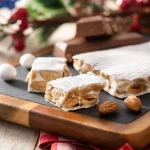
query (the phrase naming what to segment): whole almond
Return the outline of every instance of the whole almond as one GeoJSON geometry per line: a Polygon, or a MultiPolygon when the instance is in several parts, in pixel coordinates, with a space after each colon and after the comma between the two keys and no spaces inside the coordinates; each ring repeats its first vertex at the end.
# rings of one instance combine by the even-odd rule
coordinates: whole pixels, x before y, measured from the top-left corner
{"type": "Polygon", "coordinates": [[[118,103],[114,101],[107,101],[103,103],[98,106],[98,109],[101,114],[109,114],[115,112],[119,107],[118,103]]]}
{"type": "Polygon", "coordinates": [[[46,86],[46,82],[44,81],[35,81],[30,83],[30,87],[35,90],[42,92],[45,92],[46,86]]]}
{"type": "Polygon", "coordinates": [[[138,97],[134,96],[128,96],[124,101],[125,106],[134,111],[139,111],[141,109],[142,103],[140,99],[138,97]]]}

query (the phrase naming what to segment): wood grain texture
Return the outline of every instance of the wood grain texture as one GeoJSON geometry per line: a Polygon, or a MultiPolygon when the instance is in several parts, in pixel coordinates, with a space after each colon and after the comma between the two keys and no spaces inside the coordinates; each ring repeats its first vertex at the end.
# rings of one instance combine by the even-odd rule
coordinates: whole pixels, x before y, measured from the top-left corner
{"type": "Polygon", "coordinates": [[[28,128],[27,127],[15,124],[1,120],[0,121],[0,150],[34,150],[35,147],[38,139],[39,133],[39,132],[32,129],[28,128]]]}
{"type": "Polygon", "coordinates": [[[18,99],[13,97],[8,96],[0,94],[0,118],[13,122],[17,122],[17,123],[22,125],[29,126],[29,111],[33,108],[39,105],[40,104],[29,102],[31,103],[25,102],[27,101],[19,100],[18,102],[18,99]]]}
{"type": "Polygon", "coordinates": [[[150,112],[147,113],[140,118],[131,123],[127,124],[123,124],[115,123],[108,121],[94,118],[86,116],[73,112],[66,112],[62,110],[39,104],[8,96],[4,95],[0,95],[0,118],[13,122],[34,128],[40,130],[57,134],[87,143],[98,146],[113,149],[117,149],[126,142],[127,142],[137,149],[142,149],[150,143],[150,119],[149,121],[150,116],[150,112]],[[29,119],[24,119],[24,115],[28,114],[29,119]]]}
{"type": "Polygon", "coordinates": [[[117,149],[122,146],[125,142],[128,142],[132,146],[137,149],[142,149],[150,143],[150,120],[148,121],[149,116],[150,118],[150,112],[147,113],[142,117],[131,123],[127,124],[123,124],[115,123],[100,119],[98,119],[86,116],[72,112],[66,112],[55,108],[51,108],[47,106],[39,105],[30,111],[30,126],[37,129],[41,129],[47,132],[50,132],[81,141],[82,142],[88,143],[94,145],[111,149],[117,149]]]}
{"type": "Polygon", "coordinates": [[[127,142],[137,149],[142,149],[150,143],[150,119],[149,121],[150,116],[150,112],[147,113],[142,117],[131,123],[127,124],[123,124],[115,123],[100,119],[93,118],[72,112],[66,112],[62,110],[43,105],[41,105],[31,102],[23,100],[17,98],[13,98],[5,95],[0,95],[0,118],[13,122],[27,126],[30,125],[30,127],[40,130],[43,130],[47,132],[51,132],[57,134],[74,139],[94,145],[98,146],[105,147],[112,149],[116,149],[126,142],[127,142]],[[23,119],[28,111],[29,119],[23,119]],[[33,107],[25,107],[27,106],[35,106],[33,107]],[[4,102],[2,102],[2,98],[4,102]]]}

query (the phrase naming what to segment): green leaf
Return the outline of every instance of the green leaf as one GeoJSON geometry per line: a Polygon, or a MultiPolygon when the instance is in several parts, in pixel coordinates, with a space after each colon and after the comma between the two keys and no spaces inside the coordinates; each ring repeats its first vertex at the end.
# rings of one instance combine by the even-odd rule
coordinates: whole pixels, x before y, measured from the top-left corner
{"type": "Polygon", "coordinates": [[[64,7],[63,6],[61,2],[59,1],[61,0],[41,0],[43,1],[39,0],[38,1],[46,7],[60,8],[64,7]]]}
{"type": "Polygon", "coordinates": [[[51,18],[55,18],[59,16],[60,18],[60,16],[64,16],[68,15],[68,13],[64,6],[62,4],[59,0],[53,1],[55,0],[43,0],[45,1],[37,0],[33,0],[29,2],[26,7],[29,13],[30,18],[34,20],[43,20],[51,18]]]}
{"type": "Polygon", "coordinates": [[[55,26],[53,25],[54,26],[50,25],[52,26],[47,26],[41,27],[37,29],[38,35],[38,42],[41,43],[47,42],[47,41],[49,37],[57,27],[55,24],[55,26]]]}
{"type": "Polygon", "coordinates": [[[91,4],[93,11],[97,12],[98,11],[103,11],[104,9],[104,8],[100,6],[95,3],[91,3],[91,4]]]}
{"type": "Polygon", "coordinates": [[[76,4],[76,0],[70,0],[69,3],[69,5],[74,6],[76,4]]]}
{"type": "Polygon", "coordinates": [[[0,35],[0,41],[1,41],[8,36],[6,33],[2,33],[4,34],[0,35]]]}

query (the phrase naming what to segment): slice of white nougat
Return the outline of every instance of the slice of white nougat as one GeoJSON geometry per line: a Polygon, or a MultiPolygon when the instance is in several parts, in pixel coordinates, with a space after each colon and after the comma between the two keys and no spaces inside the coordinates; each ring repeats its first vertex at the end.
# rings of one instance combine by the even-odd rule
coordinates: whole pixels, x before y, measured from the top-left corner
{"type": "Polygon", "coordinates": [[[101,51],[91,52],[80,54],[73,56],[74,62],[74,68],[81,73],[85,73],[91,72],[100,77],[102,77],[105,82],[104,90],[110,94],[119,98],[123,98],[132,95],[138,96],[143,94],[150,93],[150,53],[149,49],[150,45],[150,42],[146,42],[141,44],[126,46],[108,50],[101,51]]]}
{"type": "Polygon", "coordinates": [[[52,81],[48,82],[47,85],[45,95],[45,100],[57,106],[58,107],[68,111],[70,110],[74,110],[82,108],[88,108],[94,106],[99,100],[99,96],[98,96],[100,92],[103,87],[103,82],[100,77],[99,77],[92,75],[87,75],[83,74],[81,75],[70,77],[66,77],[62,78],[52,81]]]}
{"type": "Polygon", "coordinates": [[[28,91],[31,92],[45,92],[47,82],[66,76],[70,76],[71,75],[68,68],[66,63],[66,59],[65,58],[51,57],[40,57],[36,58],[32,65],[32,68],[27,77],[28,85],[28,91]]]}

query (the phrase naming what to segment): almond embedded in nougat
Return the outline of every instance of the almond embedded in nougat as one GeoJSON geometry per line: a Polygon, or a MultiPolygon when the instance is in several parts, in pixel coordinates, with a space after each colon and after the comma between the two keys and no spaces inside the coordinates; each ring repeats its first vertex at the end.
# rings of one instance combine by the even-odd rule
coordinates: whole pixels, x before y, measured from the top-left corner
{"type": "Polygon", "coordinates": [[[45,92],[46,86],[46,82],[44,81],[35,81],[30,83],[30,87],[38,91],[45,92]]]}
{"type": "Polygon", "coordinates": [[[85,95],[81,100],[81,104],[88,105],[94,105],[97,101],[98,98],[97,95],[93,94],[88,94],[90,95],[85,95]]]}
{"type": "Polygon", "coordinates": [[[146,85],[142,84],[133,84],[128,88],[128,92],[132,94],[138,94],[145,91],[147,89],[146,85]]]}
{"type": "Polygon", "coordinates": [[[40,73],[41,77],[45,79],[46,81],[57,80],[55,79],[60,78],[63,76],[57,72],[51,71],[40,71],[40,73]]]}
{"type": "Polygon", "coordinates": [[[138,97],[134,96],[128,96],[124,101],[125,106],[131,110],[135,111],[139,111],[141,109],[142,103],[140,99],[138,97]]]}
{"type": "Polygon", "coordinates": [[[70,98],[69,98],[63,103],[63,107],[70,108],[71,108],[78,104],[78,99],[74,97],[70,98]]]}
{"type": "Polygon", "coordinates": [[[32,79],[33,80],[36,76],[35,72],[32,71],[30,74],[30,79],[32,79]]]}

